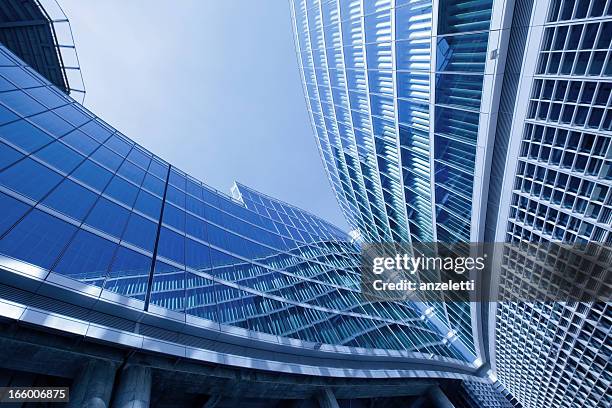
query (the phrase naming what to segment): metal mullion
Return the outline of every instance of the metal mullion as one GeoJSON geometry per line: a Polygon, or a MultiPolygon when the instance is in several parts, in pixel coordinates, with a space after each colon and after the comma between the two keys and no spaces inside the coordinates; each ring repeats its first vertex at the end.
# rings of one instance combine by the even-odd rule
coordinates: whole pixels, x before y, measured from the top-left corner
{"type": "MultiPolygon", "coordinates": [[[[314,61],[314,57],[312,52],[313,48],[312,39],[310,33],[311,32],[310,25],[308,19],[308,10],[314,10],[314,6],[310,9],[307,9],[304,22],[307,28],[307,34],[308,40],[310,44],[310,55],[313,61],[313,68],[315,64],[314,61]]],[[[337,196],[341,193],[347,207],[345,213],[350,213],[352,217],[354,222],[358,223],[356,215],[351,210],[351,205],[349,205],[348,200],[347,194],[343,186],[340,192],[337,192],[337,196]]],[[[318,102],[322,117],[325,117],[319,89],[321,87],[315,75],[315,87],[314,87],[317,92],[317,102],[318,102]]],[[[323,120],[324,132],[327,141],[327,145],[331,147],[332,145],[329,135],[329,131],[327,128],[327,124],[323,120]]],[[[336,172],[340,170],[337,163],[333,161],[332,165],[336,172]]],[[[330,82],[329,75],[327,71],[328,67],[324,68],[320,67],[321,70],[324,70],[328,77],[328,82],[330,82]]],[[[341,161],[330,151],[330,156],[336,160],[341,161]]],[[[327,57],[324,53],[325,59],[325,63],[327,66],[327,57]]],[[[321,26],[323,22],[321,15],[321,26]]],[[[323,43],[325,47],[325,42],[323,38],[323,43]]],[[[335,185],[332,189],[336,190],[335,185]]],[[[340,184],[342,181],[340,179],[340,184]]],[[[350,190],[352,191],[352,187],[350,190]]],[[[318,140],[318,133],[317,138],[318,140]]],[[[297,17],[296,20],[297,23],[297,17]]],[[[335,109],[334,112],[335,115],[335,109]]]]}
{"type": "MultiPolygon", "coordinates": [[[[318,147],[319,155],[327,171],[327,179],[346,217],[350,212],[345,198],[341,197],[340,193],[337,189],[332,177],[333,163],[327,163],[321,142],[318,133],[316,123],[314,119],[314,113],[311,108],[309,99],[311,99],[308,89],[307,82],[304,69],[304,64],[301,57],[302,50],[300,46],[298,29],[297,25],[298,23],[295,8],[295,0],[289,2],[294,24],[292,24],[294,31],[294,36],[297,49],[296,52],[300,72],[303,80],[303,90],[307,105],[308,110],[310,113],[310,121],[318,147]]],[[[306,27],[305,37],[307,37],[309,42],[310,35],[308,27],[307,14],[305,23],[306,27]]],[[[313,87],[317,92],[316,75],[314,68],[314,59],[313,61],[313,68],[314,82],[313,87]]],[[[319,99],[312,99],[319,103],[319,107],[321,111],[321,116],[323,113],[319,99]]],[[[312,59],[312,51],[303,51],[308,53],[312,59]]],[[[354,217],[351,221],[356,224],[354,217]]]]}
{"type": "MultiPolygon", "coordinates": [[[[363,53],[363,68],[365,87],[365,97],[367,105],[367,111],[365,114],[369,120],[370,131],[366,132],[371,138],[372,145],[374,149],[374,154],[376,151],[376,141],[374,135],[371,104],[370,97],[370,91],[368,71],[367,53],[364,9],[364,0],[360,1],[360,18],[359,16],[362,36],[361,48],[363,53]]],[[[380,178],[378,178],[375,184],[378,189],[376,193],[382,201],[382,208],[376,208],[381,212],[385,219],[381,221],[386,223],[388,230],[388,236],[380,238],[387,239],[392,237],[391,226],[385,206],[385,198],[382,192],[382,184],[380,178]]],[[[378,164],[378,160],[374,160],[376,174],[380,174],[380,170],[378,164]]]]}

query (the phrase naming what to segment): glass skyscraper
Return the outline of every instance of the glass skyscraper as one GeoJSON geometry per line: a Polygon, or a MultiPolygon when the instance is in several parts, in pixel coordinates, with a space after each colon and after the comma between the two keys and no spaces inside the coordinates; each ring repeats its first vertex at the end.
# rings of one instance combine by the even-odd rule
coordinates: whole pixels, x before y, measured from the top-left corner
{"type": "MultiPolygon", "coordinates": [[[[612,0],[289,0],[298,62],[317,146],[339,204],[352,230],[350,234],[311,213],[238,183],[225,195],[139,145],[81,105],[61,49],[53,24],[66,20],[51,18],[38,0],[8,0],[0,4],[0,351],[0,386],[51,385],[70,386],[70,407],[101,406],[309,407],[384,406],[483,408],[610,407],[612,312],[609,302],[464,302],[448,296],[439,301],[372,300],[362,293],[361,251],[367,243],[497,242],[539,245],[551,242],[612,244],[612,46],[612,0]]],[[[501,270],[491,280],[503,290],[529,293],[534,276],[548,281],[533,258],[511,248],[502,253],[501,270]]],[[[582,273],[592,287],[611,287],[605,270],[582,273]]]]}
{"type": "MultiPolygon", "coordinates": [[[[339,0],[321,1],[291,0],[297,54],[307,107],[324,167],[347,220],[366,242],[503,242],[541,245],[550,242],[612,244],[611,75],[612,2],[604,0],[497,1],[487,0],[339,0]]],[[[451,303],[433,309],[483,361],[491,361],[491,377],[499,380],[511,400],[526,407],[610,407],[610,352],[612,312],[609,302],[559,302],[547,303],[499,302],[483,312],[484,305],[451,303]]],[[[531,258],[506,253],[500,275],[503,286],[525,289],[537,270],[531,258]]],[[[585,277],[594,286],[611,287],[606,272],[585,277]]]]}
{"type": "MultiPolygon", "coordinates": [[[[68,96],[69,84],[59,88],[44,75],[45,61],[27,64],[14,52],[0,45],[0,318],[28,328],[41,328],[63,336],[77,336],[85,342],[211,364],[276,373],[324,378],[329,382],[347,379],[347,390],[352,390],[351,378],[409,380],[388,391],[344,391],[346,398],[427,394],[429,389],[460,389],[453,398],[489,385],[473,346],[426,305],[398,301],[376,302],[361,298],[359,261],[360,241],[314,215],[242,185],[234,185],[231,196],[218,192],[138,145],[68,96]],[[458,388],[455,383],[470,379],[458,388]]],[[[162,375],[148,364],[124,364],[115,399],[130,398],[124,391],[135,381],[150,385],[162,375]]],[[[85,366],[75,380],[92,381],[93,373],[110,373],[102,383],[114,384],[107,361],[103,365],[85,366]]],[[[426,398],[447,400],[447,396],[435,394],[426,398]]],[[[141,387],[141,399],[152,393],[141,387]]],[[[293,380],[306,386],[314,380],[293,380]]]]}
{"type": "Polygon", "coordinates": [[[495,69],[500,64],[495,54],[487,55],[488,43],[497,48],[501,19],[491,21],[493,13],[503,11],[504,5],[485,0],[436,2],[428,1],[297,1],[292,2],[297,48],[308,106],[322,157],[339,202],[352,226],[359,229],[368,241],[394,241],[445,242],[477,240],[482,233],[478,230],[479,202],[484,180],[479,171],[484,167],[485,143],[489,130],[492,99],[487,95],[493,91],[495,69]]]}

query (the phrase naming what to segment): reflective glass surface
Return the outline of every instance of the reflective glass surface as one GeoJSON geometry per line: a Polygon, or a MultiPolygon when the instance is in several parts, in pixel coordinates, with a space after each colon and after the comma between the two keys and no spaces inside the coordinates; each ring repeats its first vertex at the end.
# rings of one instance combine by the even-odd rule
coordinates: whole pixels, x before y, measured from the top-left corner
{"type": "MultiPolygon", "coordinates": [[[[371,303],[360,298],[358,248],[342,230],[314,215],[239,184],[233,188],[233,197],[212,189],[139,146],[20,64],[5,48],[0,48],[0,78],[13,86],[0,93],[0,107],[5,121],[0,126],[0,253],[90,285],[141,301],[143,308],[159,307],[245,329],[308,341],[358,347],[404,350],[464,360],[464,356],[408,303],[371,303]]],[[[337,181],[355,196],[349,205],[368,209],[372,190],[364,181],[355,195],[351,181],[363,168],[355,156],[356,144],[336,128],[333,142],[326,145],[328,161],[352,174],[337,181]]],[[[381,98],[378,127],[381,137],[375,148],[385,148],[385,135],[394,130],[386,123],[388,98],[381,98]]],[[[396,181],[399,175],[389,163],[389,173],[396,181]]],[[[387,79],[382,76],[377,80],[383,90],[387,79]]],[[[370,138],[360,146],[372,147],[370,138]]],[[[385,195],[395,188],[390,181],[385,195]]],[[[380,211],[366,217],[383,216],[380,211]]],[[[353,114],[344,111],[347,120],[353,114]]]]}

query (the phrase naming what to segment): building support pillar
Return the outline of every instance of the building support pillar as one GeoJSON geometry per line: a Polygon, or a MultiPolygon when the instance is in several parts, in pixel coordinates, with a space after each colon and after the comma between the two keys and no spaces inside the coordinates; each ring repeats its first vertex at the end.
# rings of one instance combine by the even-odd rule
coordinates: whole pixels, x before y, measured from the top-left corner
{"type": "Polygon", "coordinates": [[[150,403],[152,380],[152,372],[150,367],[139,365],[132,365],[128,364],[122,371],[117,389],[114,396],[113,405],[114,408],[148,408],[150,403]]]}
{"type": "Polygon", "coordinates": [[[70,390],[68,408],[108,408],[113,387],[116,369],[115,364],[110,361],[104,360],[97,360],[91,359],[81,369],[78,375],[74,380],[70,390]]]}
{"type": "Polygon", "coordinates": [[[317,400],[320,408],[339,408],[339,406],[335,396],[333,392],[330,388],[325,388],[317,394],[317,400]]]}
{"type": "Polygon", "coordinates": [[[429,400],[430,400],[433,407],[442,408],[456,408],[452,403],[440,388],[440,387],[436,386],[431,388],[428,393],[429,400]]]}

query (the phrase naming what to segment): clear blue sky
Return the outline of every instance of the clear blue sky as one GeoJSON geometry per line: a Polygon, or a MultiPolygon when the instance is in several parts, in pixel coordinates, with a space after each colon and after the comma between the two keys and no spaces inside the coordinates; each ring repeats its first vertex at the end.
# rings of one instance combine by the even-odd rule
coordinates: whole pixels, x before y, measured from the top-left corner
{"type": "Polygon", "coordinates": [[[235,180],[319,215],[346,230],[346,225],[326,177],[307,115],[294,48],[288,0],[129,0],[58,0],[71,22],[87,92],[84,105],[126,135],[173,164],[217,189],[227,192],[235,180]]]}

